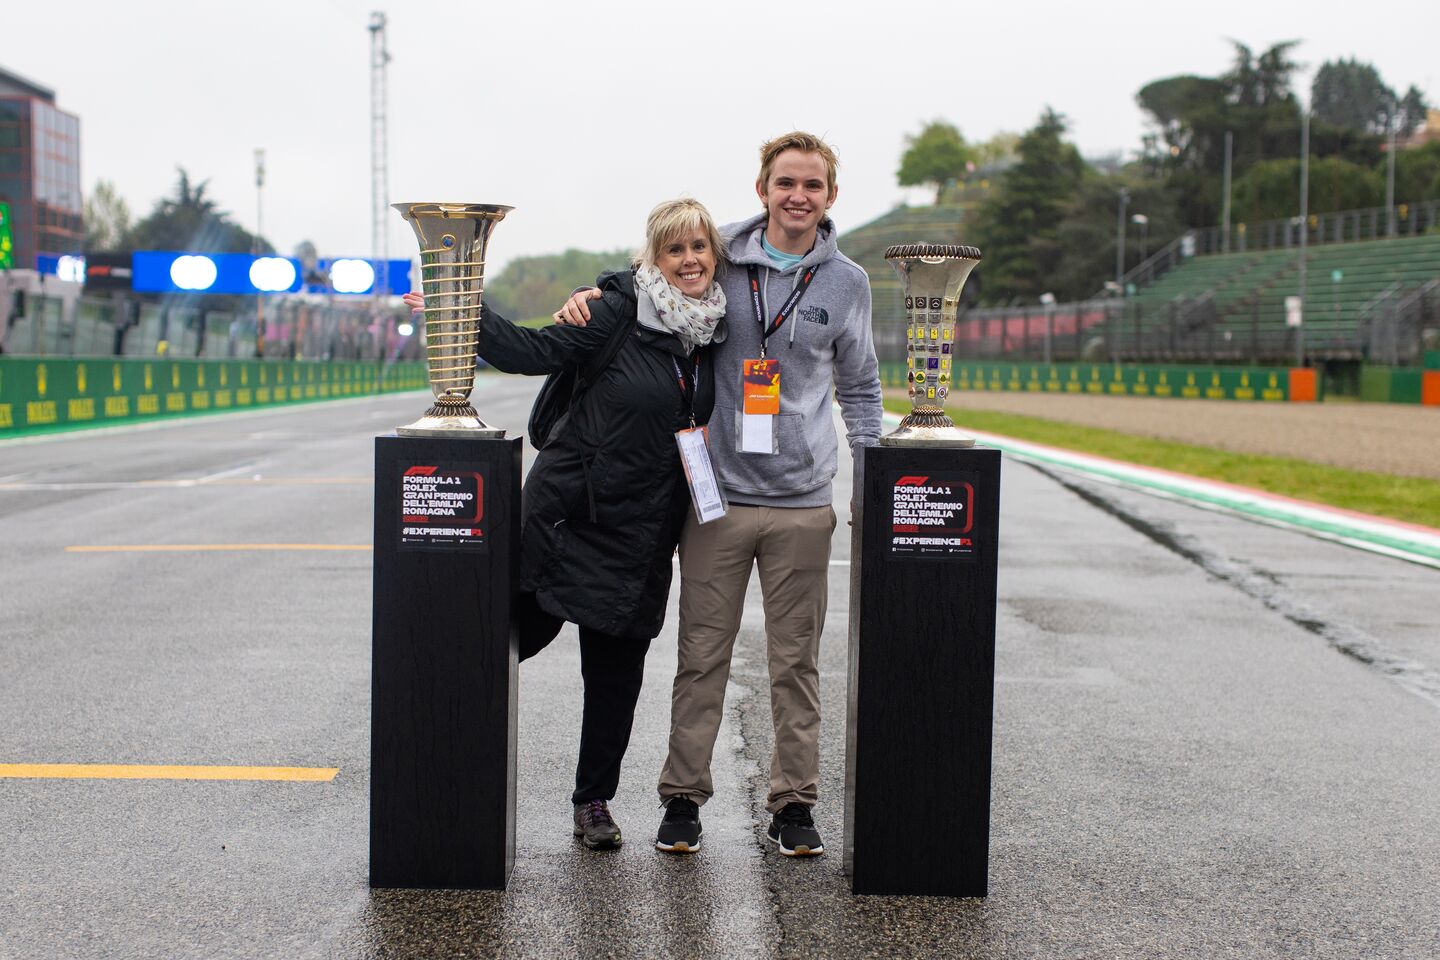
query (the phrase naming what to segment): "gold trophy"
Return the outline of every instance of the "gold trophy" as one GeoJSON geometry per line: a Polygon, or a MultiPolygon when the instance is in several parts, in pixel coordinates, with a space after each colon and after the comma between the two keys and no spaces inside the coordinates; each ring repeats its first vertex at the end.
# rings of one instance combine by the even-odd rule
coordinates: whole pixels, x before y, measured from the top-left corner
{"type": "Polygon", "coordinates": [[[900,277],[907,314],[907,359],[911,413],[904,417],[898,430],[880,438],[881,445],[970,447],[976,441],[959,430],[942,409],[953,378],[955,329],[960,293],[969,275],[981,258],[980,250],[971,246],[943,244],[908,244],[889,247],[884,254],[900,277]]]}
{"type": "Polygon", "coordinates": [[[392,204],[411,225],[421,248],[420,279],[425,305],[423,312],[429,382],[435,402],[421,419],[396,429],[397,435],[416,437],[503,438],[506,432],[485,423],[468,401],[474,382],[487,241],[495,226],[513,207],[503,205],[423,202],[392,204]]]}

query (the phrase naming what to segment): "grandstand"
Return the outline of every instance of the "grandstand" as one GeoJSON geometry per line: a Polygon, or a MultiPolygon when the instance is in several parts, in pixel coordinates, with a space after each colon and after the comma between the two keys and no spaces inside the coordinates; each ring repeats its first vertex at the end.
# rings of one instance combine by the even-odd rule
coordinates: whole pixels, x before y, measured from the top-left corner
{"type": "MultiPolygon", "coordinates": [[[[1291,364],[1302,350],[1306,362],[1321,362],[1332,369],[1360,363],[1416,366],[1425,351],[1440,348],[1440,203],[1398,204],[1388,225],[1399,235],[1386,236],[1387,209],[1379,208],[1311,216],[1305,259],[1303,345],[1287,322],[1287,299],[1300,294],[1301,257],[1299,220],[1236,226],[1228,253],[1217,228],[1191,230],[1126,274],[1128,296],[1100,296],[1084,302],[965,310],[957,328],[957,354],[974,359],[1291,364]]],[[[958,242],[964,215],[962,207],[900,208],[840,238],[843,249],[870,273],[879,359],[904,360],[903,340],[888,319],[903,316],[898,282],[882,255],[886,245],[903,242],[958,242]]],[[[983,279],[983,263],[966,290],[973,297],[983,279]]]]}
{"type": "MultiPolygon", "coordinates": [[[[1177,359],[1236,360],[1287,359],[1295,353],[1295,331],[1286,325],[1286,298],[1299,294],[1300,250],[1278,249],[1197,257],[1166,273],[1128,299],[1116,335],[1124,352],[1177,359]]],[[[1313,359],[1351,360],[1369,358],[1393,363],[1417,359],[1422,349],[1420,324],[1403,324],[1396,307],[1440,278],[1440,234],[1322,245],[1307,248],[1304,299],[1304,350],[1313,359]]]]}

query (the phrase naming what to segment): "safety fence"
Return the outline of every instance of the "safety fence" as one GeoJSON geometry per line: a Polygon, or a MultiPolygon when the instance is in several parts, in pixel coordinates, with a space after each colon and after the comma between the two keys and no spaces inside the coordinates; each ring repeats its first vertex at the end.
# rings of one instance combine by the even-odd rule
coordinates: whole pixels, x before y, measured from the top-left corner
{"type": "Polygon", "coordinates": [[[121,358],[79,359],[0,357],[0,436],[127,423],[169,417],[230,411],[426,388],[427,378],[423,363],[331,362],[223,360],[144,360],[121,358]]]}

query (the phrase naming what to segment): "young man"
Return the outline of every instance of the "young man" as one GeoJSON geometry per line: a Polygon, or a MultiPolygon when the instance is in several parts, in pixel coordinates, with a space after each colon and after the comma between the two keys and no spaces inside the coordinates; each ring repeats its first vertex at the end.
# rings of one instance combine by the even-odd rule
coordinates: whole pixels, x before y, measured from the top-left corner
{"type": "MultiPolygon", "coordinates": [[[[818,652],[826,612],[831,535],[837,522],[831,497],[838,451],[831,396],[839,400],[851,450],[879,441],[882,398],[871,328],[871,299],[866,273],[837,250],[835,226],[826,213],[837,197],[835,154],[819,137],[796,131],[763,144],[756,190],[765,211],[746,221],[721,228],[731,263],[720,278],[727,300],[728,337],[714,352],[716,401],[710,424],[710,455],[731,507],[725,517],[700,525],[691,512],[680,541],[681,578],[678,670],[673,690],[669,753],[658,787],[666,810],[656,838],[657,849],[695,853],[702,843],[699,807],[714,793],[710,764],[721,718],[731,658],[752,566],[759,570],[765,613],[774,737],[767,810],[774,816],[767,834],[785,856],[819,856],[825,849],[810,812],[818,796],[820,715],[818,652]]],[[[588,293],[577,294],[559,314],[566,322],[584,322],[588,293]]]]}

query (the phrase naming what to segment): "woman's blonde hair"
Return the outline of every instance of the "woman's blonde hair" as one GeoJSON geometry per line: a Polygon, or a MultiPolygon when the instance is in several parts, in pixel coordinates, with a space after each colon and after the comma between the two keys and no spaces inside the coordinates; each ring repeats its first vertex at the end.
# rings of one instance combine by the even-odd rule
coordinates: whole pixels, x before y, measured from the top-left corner
{"type": "Polygon", "coordinates": [[[726,251],[718,230],[708,210],[698,201],[688,197],[663,202],[654,207],[647,218],[645,245],[632,261],[634,266],[655,266],[662,248],[698,229],[704,233],[716,258],[717,271],[726,260],[726,251]]]}

